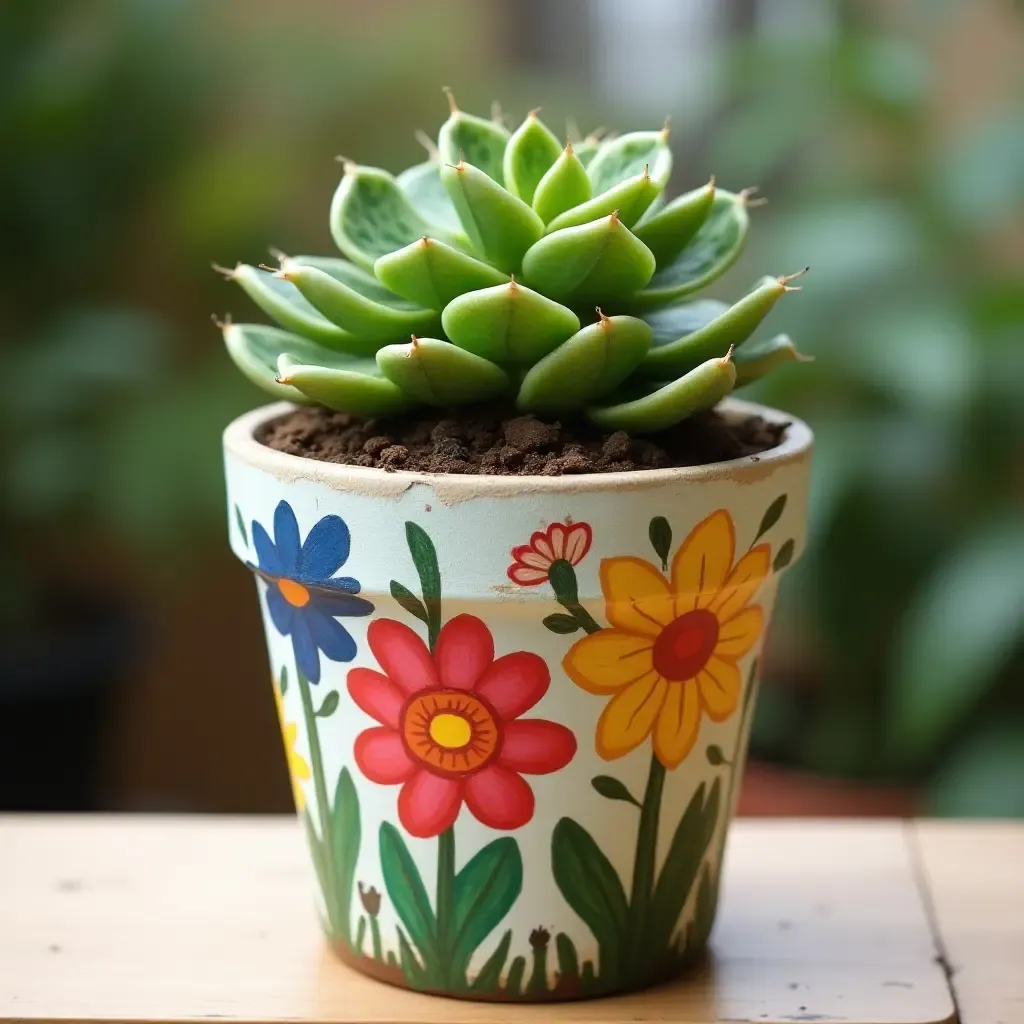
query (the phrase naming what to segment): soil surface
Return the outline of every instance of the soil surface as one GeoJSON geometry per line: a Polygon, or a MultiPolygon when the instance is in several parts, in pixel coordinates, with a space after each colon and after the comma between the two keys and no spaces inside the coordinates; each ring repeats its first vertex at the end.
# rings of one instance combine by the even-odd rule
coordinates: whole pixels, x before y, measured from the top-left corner
{"type": "Polygon", "coordinates": [[[701,465],[758,455],[778,445],[787,425],[770,423],[757,416],[730,422],[713,410],[698,414],[662,433],[635,438],[623,431],[608,433],[581,423],[548,422],[507,409],[474,408],[369,421],[317,407],[295,410],[270,423],[257,439],[275,450],[322,461],[383,469],[447,474],[522,475],[555,476],[569,474],[620,472],[701,465]]]}

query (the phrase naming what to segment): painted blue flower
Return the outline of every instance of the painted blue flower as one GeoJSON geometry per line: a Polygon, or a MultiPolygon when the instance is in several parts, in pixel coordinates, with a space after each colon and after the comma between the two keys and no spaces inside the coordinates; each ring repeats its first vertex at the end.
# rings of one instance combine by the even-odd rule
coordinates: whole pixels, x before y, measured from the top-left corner
{"type": "Polygon", "coordinates": [[[252,521],[252,538],[258,560],[258,573],[267,583],[267,607],[276,629],[284,636],[291,636],[297,669],[312,683],[319,683],[321,673],[319,652],[332,661],[350,662],[356,655],[356,642],[337,618],[370,615],[374,609],[373,604],[357,595],[361,586],[355,578],[334,575],[347,560],[350,552],[350,531],[344,520],[336,515],[329,515],[317,521],[302,544],[295,514],[288,502],[281,501],[274,512],[273,541],[260,523],[252,521]]]}

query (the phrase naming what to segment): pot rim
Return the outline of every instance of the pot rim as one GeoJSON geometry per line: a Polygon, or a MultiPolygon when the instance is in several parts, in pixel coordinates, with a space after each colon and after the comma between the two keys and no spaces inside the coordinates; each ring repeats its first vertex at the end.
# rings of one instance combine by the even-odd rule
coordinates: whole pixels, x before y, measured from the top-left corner
{"type": "Polygon", "coordinates": [[[742,484],[760,481],[782,465],[801,462],[808,457],[813,445],[813,432],[801,419],[766,405],[728,397],[715,407],[729,418],[756,414],[771,422],[789,424],[779,445],[758,455],[704,465],[624,472],[552,476],[516,476],[444,474],[382,469],[326,462],[274,450],[256,440],[256,432],[270,421],[299,407],[287,402],[272,403],[243,414],[228,425],[223,434],[224,451],[249,465],[265,470],[283,481],[313,480],[344,490],[392,496],[416,485],[426,486],[455,502],[471,498],[543,492],[582,493],[653,489],[675,483],[729,480],[742,484]]]}

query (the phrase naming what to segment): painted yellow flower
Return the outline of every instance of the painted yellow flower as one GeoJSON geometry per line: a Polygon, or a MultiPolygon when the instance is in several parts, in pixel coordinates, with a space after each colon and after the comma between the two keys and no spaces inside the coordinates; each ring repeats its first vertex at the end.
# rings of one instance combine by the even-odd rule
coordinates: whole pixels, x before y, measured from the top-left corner
{"type": "Polygon", "coordinates": [[[600,576],[607,617],[612,626],[578,640],[563,659],[563,668],[571,680],[590,694],[612,695],[598,722],[595,749],[607,761],[626,755],[651,735],[657,759],[668,769],[677,767],[695,745],[703,714],[717,722],[726,720],[738,706],[742,684],[737,662],[754,647],[764,627],[762,607],[748,603],[770,571],[770,546],[762,543],[744,554],[734,566],[735,530],[729,513],[719,509],[697,525],[685,539],[672,561],[669,579],[646,560],[632,557],[609,558],[601,561],[600,576]]]}
{"type": "Polygon", "coordinates": [[[276,682],[273,689],[285,750],[287,765],[292,785],[295,805],[300,812],[305,808],[305,795],[301,783],[311,780],[311,771],[307,762],[296,749],[297,735],[297,725],[286,721],[283,700],[276,682]]]}

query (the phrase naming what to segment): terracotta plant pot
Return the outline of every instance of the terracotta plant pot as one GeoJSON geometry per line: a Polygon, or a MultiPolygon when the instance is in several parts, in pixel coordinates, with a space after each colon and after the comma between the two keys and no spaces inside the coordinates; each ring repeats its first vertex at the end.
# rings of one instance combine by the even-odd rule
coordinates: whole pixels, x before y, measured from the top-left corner
{"type": "MultiPolygon", "coordinates": [[[[743,764],[756,686],[756,665],[781,573],[803,548],[811,433],[792,417],[782,445],[757,457],[697,468],[551,478],[424,475],[326,464],[273,451],[256,441],[262,426],[290,407],[276,404],[238,419],[225,434],[232,548],[256,575],[295,795],[319,881],[321,920],[334,949],[351,966],[386,981],[434,993],[490,1000],[546,1000],[595,996],[642,987],[675,974],[703,950],[714,919],[722,853],[743,764]]],[[[783,420],[779,412],[731,400],[722,409],[783,420]]]]}

